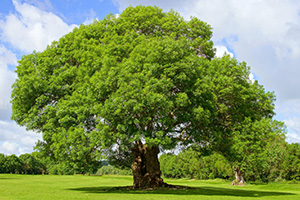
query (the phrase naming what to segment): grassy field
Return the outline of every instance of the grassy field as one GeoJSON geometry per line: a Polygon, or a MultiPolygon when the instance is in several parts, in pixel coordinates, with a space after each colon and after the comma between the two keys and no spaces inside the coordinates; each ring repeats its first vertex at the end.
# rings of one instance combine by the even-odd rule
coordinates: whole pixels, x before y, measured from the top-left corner
{"type": "Polygon", "coordinates": [[[83,176],[79,175],[73,176],[52,176],[30,175],[12,175],[0,174],[0,200],[19,199],[17,200],[28,199],[32,200],[36,199],[40,200],[55,199],[102,199],[109,200],[113,199],[124,200],[142,200],[158,199],[161,200],[179,200],[184,199],[188,200],[199,199],[219,200],[228,199],[273,199],[271,200],[282,199],[287,200],[291,199],[300,200],[300,184],[281,184],[275,183],[264,185],[231,186],[230,182],[221,180],[204,181],[181,179],[177,180],[165,179],[166,183],[194,187],[194,189],[176,190],[135,191],[123,189],[113,189],[117,186],[127,186],[132,184],[132,177],[126,176],[83,176]]]}

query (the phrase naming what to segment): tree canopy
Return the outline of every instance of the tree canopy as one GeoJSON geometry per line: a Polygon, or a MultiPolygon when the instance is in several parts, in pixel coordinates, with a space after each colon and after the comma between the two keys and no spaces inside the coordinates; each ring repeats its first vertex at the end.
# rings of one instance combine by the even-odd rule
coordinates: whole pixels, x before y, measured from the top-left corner
{"type": "MultiPolygon", "coordinates": [[[[161,185],[163,181],[157,181],[160,174],[158,160],[152,158],[158,155],[159,149],[170,149],[178,145],[198,144],[202,147],[212,147],[217,150],[227,152],[231,148],[233,134],[246,120],[250,123],[267,118],[272,118],[275,98],[273,93],[266,92],[262,86],[249,80],[249,68],[246,64],[228,56],[221,58],[214,58],[211,26],[194,17],[187,21],[174,11],[166,12],[156,7],[128,7],[120,16],[110,15],[89,25],[82,25],[49,46],[42,52],[35,52],[25,56],[20,60],[16,70],[18,77],[13,86],[12,97],[12,118],[19,124],[43,134],[43,140],[39,144],[39,148],[55,159],[69,160],[74,166],[81,170],[87,170],[99,156],[105,154],[126,160],[128,155],[133,155],[133,165],[134,177],[147,177],[147,181],[134,186],[143,188],[154,180],[161,185]],[[148,165],[158,165],[153,173],[148,165]]],[[[135,183],[141,182],[141,179],[134,179],[135,183]]]]}

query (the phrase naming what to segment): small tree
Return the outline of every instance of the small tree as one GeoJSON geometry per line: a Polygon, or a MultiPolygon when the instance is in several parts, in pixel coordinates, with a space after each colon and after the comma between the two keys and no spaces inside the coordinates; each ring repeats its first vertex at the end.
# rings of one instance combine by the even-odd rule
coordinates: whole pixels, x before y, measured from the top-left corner
{"type": "Polygon", "coordinates": [[[43,52],[35,52],[22,58],[17,69],[18,78],[13,86],[12,98],[13,118],[18,124],[43,133],[43,140],[38,147],[54,158],[68,160],[79,165],[95,161],[105,153],[111,157],[116,156],[125,161],[132,160],[132,168],[134,180],[134,188],[151,187],[160,187],[164,185],[157,156],[161,149],[172,149],[178,144],[182,145],[197,144],[203,147],[212,146],[225,151],[232,145],[231,137],[236,125],[248,118],[254,121],[272,117],[274,95],[265,91],[257,82],[253,83],[249,80],[249,67],[228,56],[214,59],[213,43],[210,39],[212,35],[210,26],[196,18],[186,21],[177,13],[173,11],[165,13],[159,7],[128,7],[119,17],[110,15],[104,19],[86,26],[82,25],[50,46],[43,52]]]}
{"type": "Polygon", "coordinates": [[[268,119],[264,119],[254,122],[250,119],[246,118],[244,122],[240,123],[235,129],[231,151],[227,153],[227,157],[232,163],[234,167],[235,177],[236,177],[235,184],[243,184],[245,181],[245,173],[248,173],[248,178],[254,180],[259,179],[263,179],[263,181],[267,181],[267,177],[270,173],[271,167],[282,157],[282,153],[277,151],[283,151],[282,145],[284,145],[285,141],[285,135],[286,131],[283,123],[275,120],[268,119]],[[272,149],[277,146],[276,150],[272,149]]]}

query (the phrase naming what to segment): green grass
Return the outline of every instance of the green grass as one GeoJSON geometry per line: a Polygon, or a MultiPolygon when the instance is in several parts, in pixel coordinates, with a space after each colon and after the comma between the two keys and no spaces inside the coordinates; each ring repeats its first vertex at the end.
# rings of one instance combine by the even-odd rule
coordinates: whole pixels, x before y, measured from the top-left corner
{"type": "Polygon", "coordinates": [[[109,200],[114,199],[123,200],[127,199],[150,200],[150,199],[169,200],[173,199],[179,200],[184,199],[188,200],[199,199],[207,199],[211,200],[218,199],[270,199],[274,200],[278,199],[283,200],[296,199],[300,200],[300,185],[296,184],[282,184],[276,183],[261,185],[231,186],[230,182],[221,180],[203,181],[183,179],[174,180],[172,179],[165,179],[166,183],[194,187],[194,189],[174,190],[155,190],[149,191],[137,190],[137,191],[122,189],[116,189],[113,187],[132,185],[132,177],[128,176],[83,176],[79,175],[73,176],[52,176],[30,175],[12,175],[0,174],[0,200],[19,199],[17,200],[28,199],[36,199],[40,200],[55,199],[102,199],[109,200]]]}

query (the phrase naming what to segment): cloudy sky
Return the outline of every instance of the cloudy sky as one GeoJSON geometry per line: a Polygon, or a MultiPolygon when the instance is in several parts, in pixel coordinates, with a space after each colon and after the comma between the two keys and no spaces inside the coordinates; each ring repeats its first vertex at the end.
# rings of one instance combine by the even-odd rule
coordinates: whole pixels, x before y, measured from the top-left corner
{"type": "Polygon", "coordinates": [[[122,12],[128,5],[157,5],[166,11],[173,9],[178,12],[188,20],[192,15],[208,23],[213,27],[213,41],[218,51],[217,55],[222,56],[225,51],[236,57],[240,61],[246,61],[251,68],[252,76],[269,91],[274,91],[277,97],[276,106],[277,119],[285,122],[288,128],[288,142],[300,142],[300,10],[300,0],[249,0],[245,1],[235,0],[138,0],[41,0],[0,0],[0,153],[18,155],[33,151],[34,144],[41,136],[30,131],[26,131],[24,127],[19,127],[15,122],[10,120],[11,110],[10,98],[11,86],[16,78],[14,71],[18,60],[25,54],[30,53],[34,50],[41,51],[54,40],[58,40],[62,36],[71,31],[75,27],[83,23],[87,24],[96,19],[101,19],[109,13],[117,14],[122,12]]]}

